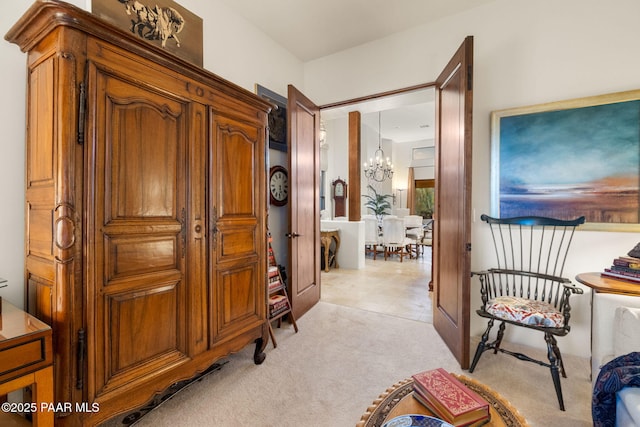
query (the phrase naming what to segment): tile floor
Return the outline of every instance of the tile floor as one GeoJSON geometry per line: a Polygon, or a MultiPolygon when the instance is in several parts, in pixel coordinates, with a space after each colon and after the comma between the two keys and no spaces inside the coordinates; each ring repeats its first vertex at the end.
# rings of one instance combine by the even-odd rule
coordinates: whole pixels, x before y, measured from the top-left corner
{"type": "Polygon", "coordinates": [[[431,272],[431,247],[425,247],[425,252],[416,259],[404,259],[402,264],[397,256],[391,258],[386,261],[380,254],[375,261],[368,255],[365,261],[365,268],[358,270],[332,268],[327,272],[321,271],[321,301],[346,306],[359,308],[370,311],[393,315],[398,317],[432,323],[432,302],[428,288],[431,272]]]}

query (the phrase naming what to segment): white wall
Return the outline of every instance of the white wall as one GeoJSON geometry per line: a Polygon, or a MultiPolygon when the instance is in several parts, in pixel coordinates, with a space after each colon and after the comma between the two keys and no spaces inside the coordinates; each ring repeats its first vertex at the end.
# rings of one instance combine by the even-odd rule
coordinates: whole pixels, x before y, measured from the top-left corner
{"type": "MultiPolygon", "coordinates": [[[[335,218],[335,206],[333,196],[333,189],[332,182],[339,178],[345,181],[350,185],[349,169],[348,164],[348,129],[348,117],[341,117],[332,120],[324,121],[327,134],[326,140],[328,147],[326,151],[327,155],[327,159],[325,191],[326,210],[330,219],[335,218]]],[[[348,210],[349,200],[347,199],[345,205],[345,217],[349,215],[348,210]]]]}
{"type": "MultiPolygon", "coordinates": [[[[640,34],[637,18],[640,14],[640,2],[633,0],[614,0],[607,2],[596,0],[541,0],[534,2],[523,0],[497,0],[491,3],[446,19],[305,64],[305,90],[308,96],[322,104],[433,81],[466,35],[473,35],[475,48],[472,200],[475,218],[490,209],[490,112],[495,110],[640,88],[640,57],[635,54],[640,34]]],[[[640,234],[583,231],[577,234],[565,273],[570,278],[583,271],[599,271],[608,266],[614,257],[624,254],[640,240],[640,234]]],[[[575,297],[571,333],[559,340],[563,352],[585,356],[589,355],[590,329],[590,294],[575,297]]],[[[491,247],[486,227],[475,221],[472,234],[472,268],[477,269],[488,266],[491,247]]],[[[544,339],[529,330],[505,338],[519,342],[536,343],[543,349],[544,339]]],[[[479,335],[486,323],[472,313],[471,335],[479,335]]],[[[472,309],[479,306],[478,283],[472,282],[472,309]]]]}
{"type": "MultiPolygon", "coordinates": [[[[0,43],[1,75],[4,84],[3,95],[0,99],[0,121],[3,130],[0,145],[0,198],[3,202],[3,208],[0,214],[0,276],[9,280],[9,287],[0,290],[0,295],[19,306],[23,306],[24,290],[24,162],[26,71],[26,54],[21,53],[17,46],[4,41],[0,43]]],[[[234,14],[225,4],[217,0],[202,1],[194,0],[179,0],[180,4],[203,18],[204,46],[204,66],[211,71],[253,92],[256,82],[286,97],[287,84],[291,83],[298,87],[303,86],[303,63],[243,19],[234,14]]],[[[274,235],[274,247],[279,263],[286,263],[286,240],[283,233],[287,223],[286,208],[273,208],[269,218],[271,231],[274,235]]],[[[4,3],[0,17],[0,33],[5,34],[9,29],[32,4],[33,0],[14,0],[4,3]]],[[[271,164],[286,164],[286,157],[284,153],[271,150],[271,164]]],[[[88,9],[91,0],[75,0],[69,3],[88,9]]]]}
{"type": "Polygon", "coordinates": [[[409,186],[408,178],[409,172],[409,168],[413,165],[417,165],[414,169],[414,180],[421,179],[434,179],[434,167],[419,167],[420,164],[428,164],[433,165],[433,160],[429,163],[420,160],[416,161],[413,160],[413,150],[416,148],[433,147],[435,141],[430,139],[428,140],[410,141],[393,144],[393,162],[394,168],[393,185],[394,193],[397,197],[395,208],[406,208],[408,200],[407,190],[409,186]],[[404,189],[399,193],[397,189],[404,189]]]}
{"type": "Polygon", "coordinates": [[[179,4],[185,7],[203,19],[204,68],[209,70],[253,92],[255,83],[257,83],[285,97],[287,96],[287,85],[292,84],[301,89],[303,85],[303,65],[297,58],[244,19],[236,14],[225,4],[218,0],[178,0],[179,4]]]}

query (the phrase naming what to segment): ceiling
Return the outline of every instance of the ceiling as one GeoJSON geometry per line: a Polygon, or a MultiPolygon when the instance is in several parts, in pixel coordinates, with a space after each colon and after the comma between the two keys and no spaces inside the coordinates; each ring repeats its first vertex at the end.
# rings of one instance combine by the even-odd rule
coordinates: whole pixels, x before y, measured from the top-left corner
{"type": "Polygon", "coordinates": [[[222,0],[227,6],[304,62],[319,58],[375,40],[423,24],[488,3],[495,0],[268,0],[222,0]]]}
{"type": "Polygon", "coordinates": [[[362,125],[370,127],[377,132],[379,128],[382,139],[388,139],[397,143],[430,140],[434,139],[435,106],[434,102],[435,92],[432,87],[420,90],[414,91],[333,108],[322,110],[321,115],[323,121],[329,121],[346,117],[350,111],[360,111],[362,125]]]}
{"type": "MultiPolygon", "coordinates": [[[[231,9],[304,62],[312,60],[364,44],[383,37],[488,3],[495,0],[268,0],[221,0],[231,9]]],[[[349,111],[361,111],[363,125],[378,129],[378,111],[383,111],[380,119],[382,138],[398,142],[434,139],[434,95],[432,90],[389,97],[322,111],[322,120],[330,120],[347,115],[349,111]]]]}

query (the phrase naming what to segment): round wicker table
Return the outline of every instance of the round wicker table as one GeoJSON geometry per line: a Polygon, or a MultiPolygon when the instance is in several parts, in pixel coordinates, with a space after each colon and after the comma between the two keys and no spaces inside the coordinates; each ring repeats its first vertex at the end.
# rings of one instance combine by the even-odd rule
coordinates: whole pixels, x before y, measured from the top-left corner
{"type": "MultiPolygon", "coordinates": [[[[387,421],[401,415],[416,414],[435,416],[430,410],[413,398],[413,379],[405,379],[395,384],[378,397],[362,416],[356,427],[380,427],[387,421]]],[[[463,376],[454,374],[455,377],[469,388],[484,398],[490,405],[490,421],[483,425],[487,426],[510,427],[528,427],[528,423],[511,404],[490,388],[473,379],[463,376]]]]}

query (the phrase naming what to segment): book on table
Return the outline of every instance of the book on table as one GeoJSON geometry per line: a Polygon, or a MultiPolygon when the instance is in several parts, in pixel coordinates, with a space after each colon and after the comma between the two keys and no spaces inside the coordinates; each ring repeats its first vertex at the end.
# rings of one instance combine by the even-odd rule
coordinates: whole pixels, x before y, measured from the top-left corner
{"type": "Polygon", "coordinates": [[[613,264],[614,266],[618,266],[625,267],[637,270],[640,270],[640,260],[639,258],[627,257],[618,257],[614,259],[613,264]]]}
{"type": "Polygon", "coordinates": [[[414,398],[431,410],[439,418],[455,426],[467,426],[489,420],[489,403],[475,392],[471,390],[442,368],[438,368],[413,375],[413,394],[414,398]]]}
{"type": "Polygon", "coordinates": [[[614,259],[611,268],[605,268],[601,275],[603,276],[630,281],[636,283],[640,283],[640,258],[622,256],[614,259]]]}
{"type": "Polygon", "coordinates": [[[613,269],[605,268],[601,275],[608,277],[630,281],[636,283],[640,283],[640,273],[634,273],[619,271],[613,269]]]}

